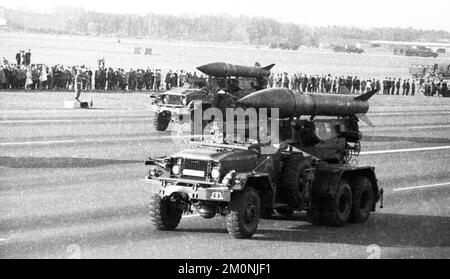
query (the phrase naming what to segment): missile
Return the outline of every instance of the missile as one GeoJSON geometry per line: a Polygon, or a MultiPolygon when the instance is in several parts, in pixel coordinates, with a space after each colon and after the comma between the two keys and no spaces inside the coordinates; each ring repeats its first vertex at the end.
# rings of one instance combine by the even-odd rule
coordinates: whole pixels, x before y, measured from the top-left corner
{"type": "Polygon", "coordinates": [[[379,90],[374,90],[355,97],[350,95],[317,93],[304,93],[283,88],[271,88],[253,92],[237,101],[246,107],[250,107],[258,109],[265,108],[269,110],[272,108],[279,108],[279,118],[286,118],[299,117],[303,115],[320,116],[342,116],[361,115],[367,113],[369,106],[368,100],[379,90]]]}
{"type": "Polygon", "coordinates": [[[270,76],[270,69],[276,64],[272,64],[264,67],[254,66],[255,67],[247,66],[235,65],[222,62],[216,62],[214,63],[206,64],[199,67],[197,69],[202,72],[208,75],[216,77],[228,77],[232,76],[239,77],[258,78],[270,76]]]}

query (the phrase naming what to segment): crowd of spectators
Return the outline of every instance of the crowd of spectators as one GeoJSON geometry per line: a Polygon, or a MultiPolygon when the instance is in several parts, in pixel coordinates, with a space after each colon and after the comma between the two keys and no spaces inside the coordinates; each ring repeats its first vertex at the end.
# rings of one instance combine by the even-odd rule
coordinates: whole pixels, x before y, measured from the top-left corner
{"type": "MultiPolygon", "coordinates": [[[[70,66],[58,65],[50,66],[42,64],[31,64],[31,50],[17,52],[16,59],[17,64],[10,64],[4,57],[0,69],[0,89],[48,90],[69,91],[74,89],[75,79],[77,75],[81,76],[81,90],[86,91],[94,90],[105,91],[140,91],[145,90],[149,91],[168,90],[174,87],[182,87],[187,83],[195,85],[195,80],[205,79],[202,74],[192,73],[181,70],[174,71],[170,70],[163,73],[160,69],[128,69],[105,67],[104,60],[99,60],[98,68],[94,70],[83,65],[79,66],[70,66]]],[[[423,94],[427,96],[437,96],[442,92],[447,92],[448,88],[445,80],[425,79],[415,79],[387,78],[383,80],[372,78],[360,78],[355,76],[313,75],[297,73],[289,75],[288,73],[272,73],[267,81],[267,88],[283,87],[304,92],[349,93],[359,94],[374,90],[379,90],[379,94],[390,95],[409,95],[414,96],[418,90],[422,90],[423,94]]]]}
{"type": "Polygon", "coordinates": [[[443,79],[433,78],[408,79],[394,78],[386,77],[382,80],[374,78],[361,78],[357,76],[335,76],[330,74],[326,75],[318,75],[296,74],[290,75],[287,73],[272,74],[269,78],[268,83],[268,88],[281,87],[308,92],[316,93],[320,92],[327,93],[349,93],[360,94],[374,90],[378,90],[379,94],[390,95],[399,95],[414,96],[420,90],[427,96],[438,96],[443,92],[448,92],[447,82],[443,79]]]}
{"type": "Polygon", "coordinates": [[[119,68],[114,69],[101,66],[94,70],[83,65],[79,66],[70,66],[58,65],[50,66],[39,64],[20,65],[16,64],[3,63],[0,67],[0,89],[48,90],[68,91],[73,90],[76,75],[79,74],[82,80],[82,91],[98,90],[121,91],[163,90],[168,90],[174,87],[183,86],[188,79],[204,78],[201,76],[197,77],[196,73],[190,73],[182,70],[176,71],[170,70],[163,74],[160,69],[131,69],[127,70],[119,68]]]}

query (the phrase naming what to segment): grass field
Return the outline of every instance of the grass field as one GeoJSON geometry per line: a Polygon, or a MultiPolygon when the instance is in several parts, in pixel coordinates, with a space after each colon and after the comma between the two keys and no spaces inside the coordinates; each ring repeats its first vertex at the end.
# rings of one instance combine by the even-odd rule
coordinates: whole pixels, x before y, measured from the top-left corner
{"type": "Polygon", "coordinates": [[[376,51],[370,50],[362,54],[344,54],[322,49],[302,49],[297,51],[274,50],[266,48],[257,49],[249,45],[225,43],[172,42],[153,40],[140,40],[122,39],[120,44],[113,38],[84,37],[76,36],[4,32],[3,30],[0,34],[0,56],[4,56],[11,62],[15,62],[15,55],[18,50],[31,48],[32,54],[32,63],[75,65],[88,65],[95,68],[98,58],[105,57],[107,66],[124,68],[125,69],[141,67],[141,68],[180,69],[191,71],[201,65],[212,62],[221,61],[244,65],[252,65],[257,61],[264,65],[276,63],[273,72],[281,72],[286,71],[291,73],[298,72],[310,74],[357,75],[361,77],[368,77],[383,78],[387,76],[409,78],[409,65],[416,64],[449,63],[450,56],[430,58],[395,56],[390,52],[380,50],[376,51]],[[133,54],[131,50],[135,47],[151,47],[154,55],[141,55],[133,54]]]}

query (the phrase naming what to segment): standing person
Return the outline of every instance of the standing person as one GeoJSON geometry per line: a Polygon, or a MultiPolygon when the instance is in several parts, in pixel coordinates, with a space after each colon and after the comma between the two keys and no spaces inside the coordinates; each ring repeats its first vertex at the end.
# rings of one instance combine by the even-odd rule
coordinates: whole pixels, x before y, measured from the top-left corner
{"type": "Polygon", "coordinates": [[[76,69],[75,72],[75,90],[76,94],[75,101],[76,99],[79,103],[80,102],[79,98],[81,94],[82,86],[83,85],[82,74],[80,70],[81,69],[76,69]]]}
{"type": "Polygon", "coordinates": [[[149,90],[154,90],[155,77],[153,72],[152,70],[148,70],[150,71],[149,74],[149,90]]]}
{"type": "Polygon", "coordinates": [[[409,79],[407,79],[406,86],[406,96],[410,95],[409,94],[410,88],[410,83],[409,79]]]}
{"type": "Polygon", "coordinates": [[[155,90],[160,90],[161,82],[161,78],[162,80],[160,69],[158,69],[156,70],[155,79],[155,90]]]}
{"type": "Polygon", "coordinates": [[[25,52],[23,51],[21,51],[21,56],[20,61],[22,65],[25,65],[25,52]]]}
{"type": "Polygon", "coordinates": [[[170,90],[171,86],[170,88],[171,84],[171,76],[172,74],[171,69],[166,75],[165,79],[166,89],[166,90],[170,90]]]}
{"type": "Polygon", "coordinates": [[[26,69],[26,73],[25,88],[26,90],[30,90],[32,85],[33,85],[32,74],[30,67],[27,67],[26,69]]]}
{"type": "Polygon", "coordinates": [[[21,55],[20,50],[17,54],[16,52],[16,58],[15,56],[16,60],[18,66],[19,65],[21,64],[21,55]]]}
{"type": "Polygon", "coordinates": [[[284,78],[283,87],[285,88],[289,88],[289,81],[288,74],[286,73],[284,74],[284,78]]]}
{"type": "Polygon", "coordinates": [[[411,84],[411,96],[414,96],[415,95],[416,85],[416,80],[413,80],[411,84]]]}
{"type": "Polygon", "coordinates": [[[41,72],[39,78],[39,87],[41,90],[45,90],[47,85],[47,70],[45,66],[44,65],[41,69],[41,72]]]}
{"type": "Polygon", "coordinates": [[[377,92],[378,95],[381,90],[381,84],[379,79],[377,79],[375,83],[375,89],[378,90],[378,94],[377,92]]]}
{"type": "Polygon", "coordinates": [[[25,53],[24,58],[25,62],[24,60],[26,66],[29,66],[31,63],[31,51],[29,48],[28,51],[25,53]]]}
{"type": "Polygon", "coordinates": [[[33,66],[31,71],[32,75],[32,83],[33,81],[32,89],[34,90],[39,88],[39,82],[40,74],[41,74],[39,70],[36,66],[33,66]]]}
{"type": "Polygon", "coordinates": [[[3,68],[3,65],[0,65],[0,89],[6,89],[6,87],[7,81],[5,72],[3,68]]]}
{"type": "Polygon", "coordinates": [[[395,95],[396,81],[396,80],[397,79],[393,78],[391,85],[392,86],[391,95],[395,95]]]}
{"type": "Polygon", "coordinates": [[[405,95],[406,91],[406,80],[407,79],[403,80],[402,89],[402,96],[405,95]]]}
{"type": "Polygon", "coordinates": [[[363,79],[361,82],[361,92],[362,94],[365,93],[366,88],[367,84],[365,80],[363,79]]]}
{"type": "Polygon", "coordinates": [[[401,79],[399,78],[396,83],[396,95],[399,95],[401,84],[401,79]]]}

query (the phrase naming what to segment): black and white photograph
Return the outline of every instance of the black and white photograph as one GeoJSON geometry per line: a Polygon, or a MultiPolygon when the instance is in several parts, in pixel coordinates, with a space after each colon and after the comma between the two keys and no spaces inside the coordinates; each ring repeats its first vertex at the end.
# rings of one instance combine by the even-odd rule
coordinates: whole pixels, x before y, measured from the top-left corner
{"type": "Polygon", "coordinates": [[[271,260],[328,259],[450,259],[450,2],[446,0],[276,0],[157,0],[14,0],[0,0],[0,259],[153,259],[157,270],[159,260],[178,260],[167,273],[198,278],[272,278],[280,271],[271,260]]]}

